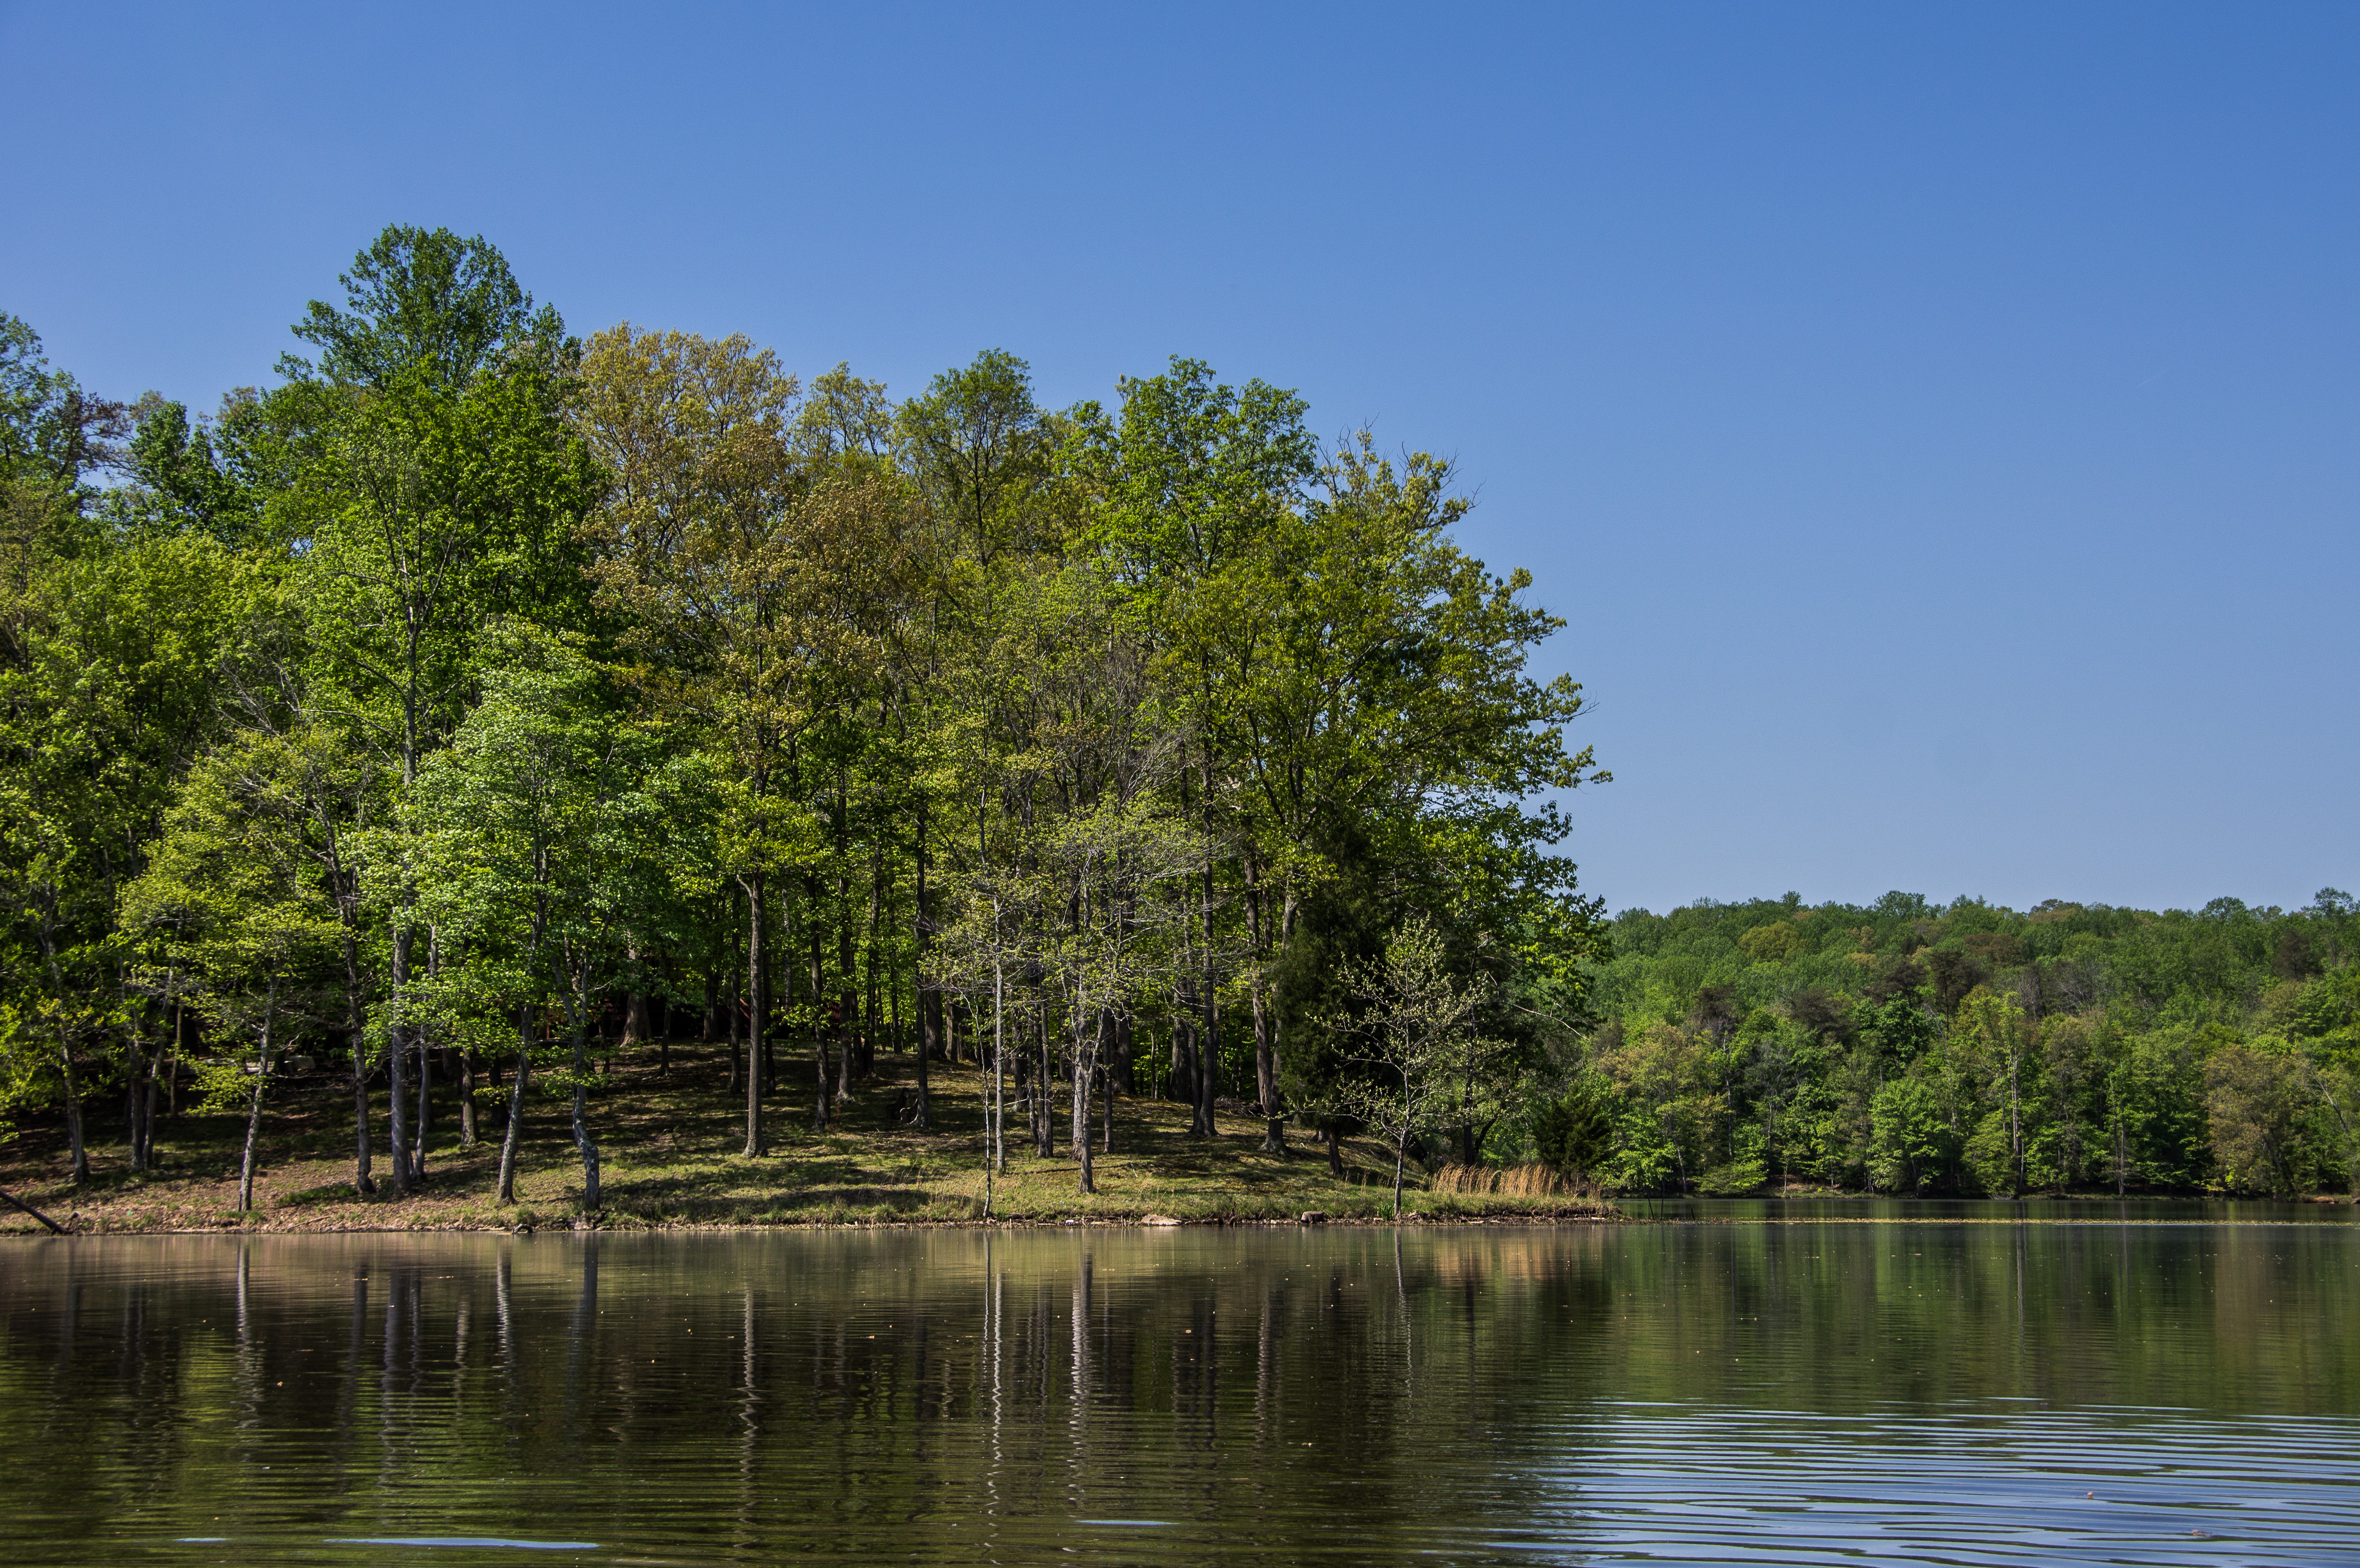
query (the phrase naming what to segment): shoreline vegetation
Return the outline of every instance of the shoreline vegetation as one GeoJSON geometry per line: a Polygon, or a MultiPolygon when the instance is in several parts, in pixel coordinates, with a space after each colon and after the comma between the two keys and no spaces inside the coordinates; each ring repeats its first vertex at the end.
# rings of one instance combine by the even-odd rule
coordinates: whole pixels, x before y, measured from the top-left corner
{"type": "Polygon", "coordinates": [[[1586,998],[1597,1021],[1582,1035],[1558,1125],[1568,1163],[1610,1192],[1732,1196],[1794,1185],[1927,1197],[2023,1197],[2049,1192],[2284,1198],[2360,1190],[2360,906],[2332,887],[2298,910],[2216,898],[2200,909],[2154,911],[2049,899],[2024,912],[1968,897],[1942,904],[1896,891],[1872,903],[1806,905],[1796,896],[1619,913],[1586,998]]]}
{"type": "MultiPolygon", "coordinates": [[[[917,1131],[944,1129],[929,1066],[966,1064],[968,1121],[1016,1155],[1006,1202],[1032,1213],[1034,1163],[1115,1212],[1365,1210],[1356,1176],[1296,1180],[1287,1124],[1351,1138],[1389,1208],[1501,1207],[1562,1181],[1513,1151],[1533,1076],[1579,1019],[1603,908],[1577,890],[1565,794],[1607,777],[1567,735],[1584,699],[1537,654],[1566,622],[1459,539],[1470,501],[1449,461],[1360,431],[1323,438],[1297,393],[1183,356],[1064,408],[1041,404],[1025,361],[999,348],[895,391],[841,365],[802,376],[754,342],[615,323],[579,338],[484,238],[393,225],[298,317],[295,353],[208,416],[158,393],[116,401],[49,365],[34,327],[0,310],[0,1133],[59,1123],[77,1192],[100,1186],[93,1126],[119,1126],[134,1187],[169,1180],[179,1102],[245,1118],[200,1156],[215,1171],[285,1138],[278,1067],[304,1062],[302,1207],[359,1218],[424,1206],[557,1203],[556,1176],[500,1128],[557,1102],[586,1214],[826,1212],[961,1214],[983,1185],[941,1137],[895,1143],[879,1094],[917,1131]],[[641,1085],[611,1081],[609,1046],[692,1036],[730,1054],[650,1176],[641,1085]],[[1119,1125],[1102,1190],[1088,1135],[1122,1101],[1153,1158],[1127,1164],[1119,1125]],[[421,1123],[432,1084],[472,1146],[457,1166],[421,1123]],[[1447,1150],[1471,1171],[1479,1194],[1404,1170],[1447,1150]]],[[[239,1191],[237,1213],[275,1213],[271,1194],[239,1191]]]]}
{"type": "Polygon", "coordinates": [[[301,317],[274,386],[235,392],[208,419],[159,394],[113,402],[49,366],[31,326],[0,310],[0,1183],[110,1225],[502,1225],[579,1213],[617,1225],[980,1218],[992,1145],[991,1216],[1208,1219],[1590,1213],[1590,1197],[1839,1190],[1960,1198],[2079,1191],[2286,1196],[2360,1186],[2360,902],[2331,887],[2296,910],[2220,898],[2193,911],[1889,893],[1869,904],[1765,898],[1608,914],[1564,855],[1569,792],[1609,778],[1569,737],[1582,688],[1539,661],[1566,620],[1457,542],[1470,501],[1448,461],[1359,432],[1322,441],[1296,393],[1185,358],[1063,409],[1040,405],[1025,362],[996,348],[901,394],[839,366],[802,378],[755,343],[616,324],[577,339],[483,238],[393,226],[301,317]]]}
{"type": "MultiPolygon", "coordinates": [[[[119,1145],[93,1145],[91,1179],[78,1190],[70,1179],[61,1126],[28,1125],[0,1153],[0,1186],[78,1234],[426,1232],[592,1228],[614,1231],[846,1225],[1155,1224],[1391,1223],[1392,1152],[1369,1138],[1338,1139],[1343,1176],[1331,1173],[1326,1143],[1298,1133],[1278,1155],[1262,1151],[1265,1123],[1248,1107],[1222,1101],[1211,1138],[1187,1136],[1192,1106],[1153,1098],[1115,1101],[1112,1151],[1093,1148],[1098,1193],[1080,1196],[1065,1143],[1047,1160],[1011,1138],[1007,1171],[993,1176],[991,1220],[983,1218],[987,1073],[971,1064],[930,1063],[933,1130],[915,1132],[899,1121],[916,1072],[909,1056],[880,1056],[873,1081],[833,1105],[836,1118],[825,1135],[808,1132],[810,1105],[781,1098],[771,1108],[784,1131],[768,1157],[743,1159],[726,1048],[678,1042],[618,1049],[595,1101],[604,1167],[601,1212],[582,1212],[582,1171],[561,1100],[530,1104],[518,1148],[515,1203],[497,1203],[500,1129],[461,1149],[454,1106],[443,1103],[429,1138],[425,1176],[408,1196],[355,1194],[351,1182],[349,1090],[340,1070],[281,1075],[270,1085],[251,1211],[236,1207],[246,1117],[240,1109],[158,1118],[145,1174],[132,1172],[119,1145]]],[[[1476,1181],[1525,1186],[1525,1192],[1450,1191],[1467,1173],[1448,1166],[1411,1174],[1401,1224],[1618,1219],[1612,1203],[1579,1192],[1536,1168],[1486,1171],[1476,1181]]],[[[0,1206],[0,1235],[46,1234],[31,1217],[0,1206]]]]}

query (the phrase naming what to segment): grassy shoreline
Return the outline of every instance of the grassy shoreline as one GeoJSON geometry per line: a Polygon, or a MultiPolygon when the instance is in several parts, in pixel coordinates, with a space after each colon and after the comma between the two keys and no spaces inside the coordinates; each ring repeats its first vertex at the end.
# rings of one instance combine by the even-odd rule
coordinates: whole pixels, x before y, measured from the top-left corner
{"type": "MultiPolygon", "coordinates": [[[[1012,1105],[1008,1170],[991,1179],[991,1218],[985,1220],[984,1077],[972,1066],[934,1065],[930,1077],[933,1131],[911,1131],[894,1115],[915,1074],[911,1058],[889,1055],[841,1106],[828,1133],[812,1133],[810,1090],[781,1062],[791,1087],[770,1104],[771,1155],[745,1160],[742,1100],[728,1091],[727,1050],[674,1042],[667,1073],[653,1045],[619,1052],[590,1116],[602,1153],[602,1212],[581,1213],[581,1169],[562,1101],[534,1097],[528,1105],[512,1205],[496,1203],[498,1127],[488,1113],[476,1148],[459,1149],[453,1090],[440,1085],[423,1186],[396,1198],[385,1183],[385,1096],[374,1095],[378,1193],[353,1192],[350,1079],[330,1071],[279,1080],[266,1106],[253,1212],[235,1208],[243,1113],[162,1118],[155,1139],[157,1170],[133,1176],[103,1095],[90,1101],[92,1180],[78,1191],[70,1183],[62,1128],[36,1124],[0,1149],[0,1186],[79,1234],[508,1230],[586,1225],[615,1231],[832,1225],[1297,1223],[1313,1212],[1332,1223],[1391,1223],[1391,1152],[1368,1140],[1345,1140],[1343,1176],[1331,1175],[1324,1149],[1293,1127],[1284,1154],[1262,1152],[1262,1122],[1239,1111],[1218,1118],[1215,1138],[1188,1138],[1186,1107],[1152,1100],[1117,1101],[1112,1151],[1093,1156],[1098,1194],[1080,1195],[1060,1111],[1056,1156],[1044,1160],[1018,1146],[1012,1105]]],[[[1589,1198],[1439,1192],[1414,1166],[1406,1178],[1402,1223],[1550,1223],[1617,1218],[1612,1204],[1589,1198]]],[[[46,1234],[33,1218],[0,1206],[0,1234],[46,1234]]]]}

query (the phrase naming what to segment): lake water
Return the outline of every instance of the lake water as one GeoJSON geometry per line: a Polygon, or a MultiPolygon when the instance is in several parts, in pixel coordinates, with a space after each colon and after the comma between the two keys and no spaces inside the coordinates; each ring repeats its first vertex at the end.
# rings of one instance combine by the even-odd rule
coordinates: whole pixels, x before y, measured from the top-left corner
{"type": "Polygon", "coordinates": [[[1678,1209],[1694,1223],[1542,1227],[941,1231],[630,1236],[77,1238],[0,1243],[0,1561],[30,1563],[2356,1563],[2360,1552],[2360,1240],[2349,1210],[2131,1211],[2133,1222],[2019,1223],[2008,1206],[1812,1210],[1678,1209]]]}

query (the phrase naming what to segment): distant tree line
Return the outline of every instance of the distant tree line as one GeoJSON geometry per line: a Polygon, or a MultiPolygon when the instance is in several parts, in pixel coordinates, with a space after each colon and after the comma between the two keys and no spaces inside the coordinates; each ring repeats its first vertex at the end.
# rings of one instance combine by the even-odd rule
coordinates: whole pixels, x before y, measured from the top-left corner
{"type": "Polygon", "coordinates": [[[1564,1094],[1538,1104],[1531,1125],[1550,1156],[1622,1191],[1741,1192],[1799,1183],[1903,1194],[2016,1194],[2055,1191],[2287,1192],[2352,1190],[2360,1172],[2360,912],[2350,896],[2330,887],[2303,909],[2256,909],[2226,897],[2196,910],[2162,913],[2049,900],[2024,913],[1964,898],[1945,906],[1896,891],[1868,906],[1759,900],[1620,914],[1590,993],[1599,1025],[1561,1050],[1564,1094]]]}
{"type": "MultiPolygon", "coordinates": [[[[564,1104],[594,1209],[605,1044],[694,1036],[728,1050],[748,1158],[795,1125],[822,1130],[888,1051],[914,1057],[913,1127],[928,1125],[927,1063],[990,1064],[994,1136],[1072,1153],[1087,1191],[1092,1116],[1111,1094],[1174,1097],[1207,1134],[1224,1097],[1259,1120],[1266,1141],[1388,1116],[1404,1040],[1424,1053],[1399,1149],[1445,1126],[1469,1153],[1521,1129],[1533,1084],[1553,1087],[1606,953],[1601,910],[1577,891],[1553,795],[1602,775],[1564,739],[1580,689],[1526,669],[1558,621],[1452,541],[1468,504],[1447,461],[1314,437],[1295,395],[1180,358],[1100,403],[1041,408],[1022,359],[988,351],[902,400],[842,365],[803,379],[754,343],[618,325],[579,341],[481,238],[388,228],[293,329],[304,350],[203,418],[160,396],[109,402],[49,365],[27,324],[0,317],[0,1118],[61,1116],[77,1180],[89,1171],[88,1106],[116,1105],[131,1170],[148,1169],[157,1112],[191,1072],[204,1103],[264,1116],[271,1064],[300,1050],[350,1071],[355,1184],[410,1190],[436,1136],[504,1140],[504,1192],[529,1105],[564,1104]],[[1395,1022],[1447,1016],[1448,1041],[1395,1022]]],[[[1688,1160],[1738,1148],[1710,1116],[1688,1160]]]]}

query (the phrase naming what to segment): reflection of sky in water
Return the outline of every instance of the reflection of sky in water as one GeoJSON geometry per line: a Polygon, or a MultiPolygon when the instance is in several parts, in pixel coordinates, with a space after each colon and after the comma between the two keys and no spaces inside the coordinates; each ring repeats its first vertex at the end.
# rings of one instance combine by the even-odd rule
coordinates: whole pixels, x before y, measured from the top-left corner
{"type": "Polygon", "coordinates": [[[0,1248],[0,1465],[14,1480],[0,1541],[8,1567],[147,1560],[226,1564],[586,1562],[1242,1564],[1405,1563],[2360,1563],[2359,1228],[2191,1223],[2154,1225],[1834,1224],[852,1233],[577,1237],[82,1238],[0,1248]]]}
{"type": "Polygon", "coordinates": [[[2027,1411],[1981,1400],[1945,1410],[1851,1417],[1762,1410],[1609,1407],[1565,1434],[1570,1465],[1552,1475],[1558,1499],[1488,1544],[1534,1553],[1677,1562],[2074,1563],[2360,1563],[2360,1499],[2350,1475],[2360,1448],[2360,1418],[2212,1421],[2169,1410],[2027,1411]]]}

